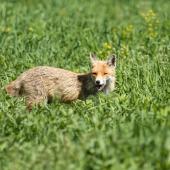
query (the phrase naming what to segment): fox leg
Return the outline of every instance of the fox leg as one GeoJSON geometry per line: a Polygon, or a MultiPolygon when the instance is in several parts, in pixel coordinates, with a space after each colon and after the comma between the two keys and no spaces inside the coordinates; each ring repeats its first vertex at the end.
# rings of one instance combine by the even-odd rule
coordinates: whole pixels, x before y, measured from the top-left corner
{"type": "Polygon", "coordinates": [[[27,101],[25,101],[27,108],[29,111],[30,113],[32,110],[32,105],[34,105],[35,103],[35,105],[39,104],[42,105],[43,100],[43,96],[38,96],[35,98],[29,97],[25,97],[25,100],[27,101]]]}
{"type": "Polygon", "coordinates": [[[30,111],[28,112],[32,112],[32,102],[30,101],[26,101],[25,103],[27,107],[27,109],[30,111]]]}

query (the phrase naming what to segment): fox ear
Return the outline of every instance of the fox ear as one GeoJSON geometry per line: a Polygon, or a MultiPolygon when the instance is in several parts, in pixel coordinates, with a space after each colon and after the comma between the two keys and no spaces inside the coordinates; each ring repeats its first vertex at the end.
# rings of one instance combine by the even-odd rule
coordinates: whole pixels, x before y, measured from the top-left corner
{"type": "Polygon", "coordinates": [[[90,53],[90,58],[92,63],[94,62],[92,61],[97,61],[98,60],[94,55],[93,53],[90,53]]]}
{"type": "Polygon", "coordinates": [[[116,56],[117,55],[113,54],[107,59],[107,63],[109,66],[113,66],[116,67],[116,56]]]}

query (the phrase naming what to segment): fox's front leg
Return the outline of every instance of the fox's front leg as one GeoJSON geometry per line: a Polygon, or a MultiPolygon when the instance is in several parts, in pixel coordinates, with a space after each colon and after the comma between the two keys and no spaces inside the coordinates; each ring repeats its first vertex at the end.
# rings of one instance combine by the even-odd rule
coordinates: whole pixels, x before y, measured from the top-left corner
{"type": "Polygon", "coordinates": [[[30,96],[26,96],[28,97],[25,97],[25,103],[27,107],[27,108],[29,111],[30,113],[32,110],[32,105],[36,104],[35,105],[39,104],[42,105],[43,100],[43,96],[36,96],[35,98],[30,96]]]}

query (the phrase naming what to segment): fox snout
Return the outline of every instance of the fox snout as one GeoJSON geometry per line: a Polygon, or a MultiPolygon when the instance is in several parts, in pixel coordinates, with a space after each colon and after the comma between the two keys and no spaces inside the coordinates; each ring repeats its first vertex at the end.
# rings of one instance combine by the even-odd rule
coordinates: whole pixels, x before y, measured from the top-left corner
{"type": "Polygon", "coordinates": [[[102,80],[95,80],[95,83],[98,91],[102,91],[102,90],[106,84],[106,81],[102,80]]]}
{"type": "Polygon", "coordinates": [[[105,84],[107,82],[103,80],[95,80],[95,84],[98,85],[105,84]]]}
{"type": "Polygon", "coordinates": [[[100,80],[96,80],[96,84],[100,84],[100,80]]]}
{"type": "Polygon", "coordinates": [[[103,81],[102,80],[100,81],[101,80],[96,80],[96,84],[103,84],[103,81]]]}

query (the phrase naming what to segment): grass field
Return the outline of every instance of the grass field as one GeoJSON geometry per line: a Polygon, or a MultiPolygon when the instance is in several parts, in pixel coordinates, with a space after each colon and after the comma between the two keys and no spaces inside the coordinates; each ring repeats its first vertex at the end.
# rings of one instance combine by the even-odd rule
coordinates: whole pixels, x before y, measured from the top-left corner
{"type": "Polygon", "coordinates": [[[94,53],[99,59],[106,60],[109,55],[116,54],[117,58],[117,65],[116,70],[117,74],[116,89],[108,96],[100,94],[96,97],[90,96],[86,102],[78,101],[69,105],[59,103],[57,99],[51,105],[35,106],[32,113],[28,112],[24,103],[24,98],[9,97],[4,90],[0,90],[0,170],[97,170],[170,170],[170,164],[170,9],[170,1],[166,0],[153,1],[149,0],[118,0],[92,0],[69,0],[15,0],[0,0],[0,88],[15,79],[24,71],[37,66],[51,66],[82,73],[90,71],[90,52],[94,53]]]}

